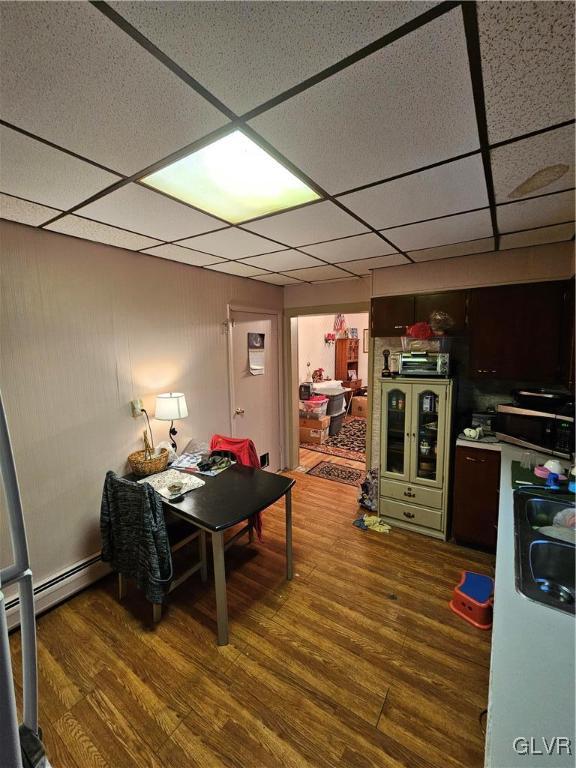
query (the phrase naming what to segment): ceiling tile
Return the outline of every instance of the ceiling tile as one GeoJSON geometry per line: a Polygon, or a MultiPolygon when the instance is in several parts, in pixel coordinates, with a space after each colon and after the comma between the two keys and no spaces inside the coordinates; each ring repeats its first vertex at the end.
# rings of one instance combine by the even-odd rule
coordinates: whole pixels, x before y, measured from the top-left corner
{"type": "Polygon", "coordinates": [[[119,172],[131,175],[228,122],[225,117],[89,3],[48,2],[42,3],[0,3],[2,22],[2,112],[5,120],[119,172]]]}
{"type": "Polygon", "coordinates": [[[263,270],[239,262],[230,261],[219,264],[205,266],[208,269],[223,272],[234,275],[244,277],[250,277],[264,274],[263,270]]]}
{"type": "Polygon", "coordinates": [[[489,138],[492,143],[517,136],[572,118],[574,114],[574,7],[572,2],[479,2],[477,6],[484,87],[489,138]]]}
{"type": "Polygon", "coordinates": [[[497,211],[498,226],[500,233],[513,232],[519,230],[533,228],[572,221],[574,220],[574,191],[570,191],[498,206],[497,211]]]}
{"type": "Polygon", "coordinates": [[[0,145],[2,149],[2,162],[0,166],[0,188],[7,193],[65,210],[86,199],[95,193],[118,181],[119,177],[102,170],[13,130],[2,126],[0,130],[0,145]]]}
{"type": "Polygon", "coordinates": [[[377,235],[371,233],[363,235],[354,236],[308,246],[304,247],[305,251],[326,261],[333,263],[355,259],[367,258],[396,252],[390,245],[377,235]]]}
{"type": "Polygon", "coordinates": [[[441,259],[478,253],[490,252],[494,250],[494,239],[490,237],[467,242],[462,242],[438,247],[412,251],[407,252],[414,261],[419,262],[441,259]]]}
{"type": "Polygon", "coordinates": [[[138,250],[159,244],[156,240],[74,215],[68,215],[47,226],[46,229],[64,234],[133,250],[138,250]]]}
{"type": "Polygon", "coordinates": [[[346,278],[346,273],[334,266],[326,265],[327,266],[312,267],[312,268],[289,271],[289,275],[304,281],[312,282],[318,280],[325,280],[337,278],[346,278]]]}
{"type": "Polygon", "coordinates": [[[476,149],[479,143],[461,8],[455,8],[434,21],[275,107],[249,123],[290,160],[331,193],[339,192],[476,149]]]}
{"type": "Polygon", "coordinates": [[[38,226],[56,216],[60,213],[60,211],[41,205],[4,194],[0,193],[0,218],[2,218],[33,226],[38,226]]]}
{"type": "Polygon", "coordinates": [[[270,274],[266,275],[261,275],[254,278],[257,280],[277,285],[283,285],[296,284],[300,282],[299,280],[290,277],[286,275],[278,274],[270,274]]]}
{"type": "Polygon", "coordinates": [[[402,250],[407,251],[460,242],[490,236],[492,232],[491,220],[489,211],[478,211],[440,219],[386,230],[384,234],[402,250]]]}
{"type": "Polygon", "coordinates": [[[300,268],[316,266],[322,264],[318,260],[307,255],[291,249],[274,253],[257,256],[243,260],[244,263],[274,271],[283,271],[300,268]]]}
{"type": "Polygon", "coordinates": [[[376,2],[367,3],[349,2],[327,3],[292,2],[193,3],[181,2],[123,2],[111,2],[113,7],[162,50],[218,97],[238,113],[246,111],[324,69],[432,7],[436,3],[376,2]]]}
{"type": "Polygon", "coordinates": [[[262,235],[271,237],[292,246],[298,246],[342,237],[367,231],[367,229],[344,211],[331,202],[325,201],[243,225],[247,228],[262,235]]]}
{"type": "Polygon", "coordinates": [[[502,250],[510,248],[558,242],[569,240],[574,236],[575,229],[574,224],[564,224],[533,230],[502,235],[500,242],[500,249],[502,250]]]}
{"type": "Polygon", "coordinates": [[[204,252],[211,253],[227,258],[234,259],[271,252],[284,249],[282,245],[237,228],[228,228],[220,231],[184,240],[179,243],[204,252]]]}
{"type": "MultiPolygon", "coordinates": [[[[573,124],[565,127],[497,148],[491,151],[491,161],[496,199],[496,202],[508,202],[512,191],[538,171],[549,166],[563,164],[569,166],[569,170],[556,181],[541,189],[541,194],[569,188],[575,185],[574,177],[575,129],[573,124]]],[[[525,195],[527,197],[540,193],[536,191],[525,195]]]]}
{"type": "Polygon", "coordinates": [[[340,197],[340,201],[373,226],[379,228],[393,226],[487,206],[488,202],[484,171],[480,154],[450,163],[419,173],[340,197]]]}
{"type": "Polygon", "coordinates": [[[163,240],[174,240],[226,226],[224,223],[190,207],[172,200],[162,195],[135,184],[129,184],[77,210],[80,215],[163,240]]]}
{"type": "Polygon", "coordinates": [[[196,266],[204,266],[224,261],[216,256],[209,255],[176,245],[172,244],[166,244],[147,249],[144,253],[150,254],[164,258],[196,266]]]}
{"type": "Polygon", "coordinates": [[[391,254],[391,255],[365,259],[346,262],[341,266],[358,275],[362,275],[369,274],[371,270],[380,268],[400,265],[410,263],[409,260],[400,254],[391,254]]]}

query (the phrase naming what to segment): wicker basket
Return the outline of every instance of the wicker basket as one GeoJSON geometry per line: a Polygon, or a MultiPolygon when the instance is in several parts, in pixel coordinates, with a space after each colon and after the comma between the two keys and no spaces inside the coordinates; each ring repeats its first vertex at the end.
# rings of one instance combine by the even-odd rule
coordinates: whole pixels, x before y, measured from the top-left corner
{"type": "Polygon", "coordinates": [[[169,456],[168,449],[162,448],[159,455],[155,456],[147,456],[148,451],[142,450],[131,453],[128,457],[128,461],[134,474],[141,476],[145,476],[157,473],[162,471],[167,467],[169,456]]]}

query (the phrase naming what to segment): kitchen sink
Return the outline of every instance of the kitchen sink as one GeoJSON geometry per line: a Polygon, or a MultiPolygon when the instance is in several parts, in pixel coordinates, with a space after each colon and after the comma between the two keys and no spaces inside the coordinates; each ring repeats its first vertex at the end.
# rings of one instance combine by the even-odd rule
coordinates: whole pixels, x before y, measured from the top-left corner
{"type": "Polygon", "coordinates": [[[553,535],[549,535],[555,514],[568,507],[574,507],[574,501],[555,498],[523,489],[514,492],[515,536],[515,565],[517,589],[528,598],[553,608],[574,614],[576,612],[575,559],[576,547],[574,543],[560,540],[553,535]]]}

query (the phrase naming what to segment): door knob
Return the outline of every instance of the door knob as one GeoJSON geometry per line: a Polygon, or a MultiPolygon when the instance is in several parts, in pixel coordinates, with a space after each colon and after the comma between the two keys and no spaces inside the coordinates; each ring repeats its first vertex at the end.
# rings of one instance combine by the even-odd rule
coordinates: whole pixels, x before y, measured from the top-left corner
{"type": "Polygon", "coordinates": [[[235,414],[238,415],[243,415],[245,412],[246,411],[242,408],[236,408],[235,410],[235,414]]]}

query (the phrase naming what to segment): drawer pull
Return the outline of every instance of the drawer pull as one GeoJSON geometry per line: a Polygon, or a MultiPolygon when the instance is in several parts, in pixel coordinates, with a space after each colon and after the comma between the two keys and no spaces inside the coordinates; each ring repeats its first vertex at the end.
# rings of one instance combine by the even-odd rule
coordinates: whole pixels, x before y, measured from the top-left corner
{"type": "Polygon", "coordinates": [[[415,516],[415,514],[411,512],[405,511],[404,510],[403,514],[406,518],[413,519],[415,516]]]}
{"type": "Polygon", "coordinates": [[[405,497],[412,498],[413,498],[417,495],[409,490],[406,491],[405,490],[403,494],[405,497]]]}
{"type": "Polygon", "coordinates": [[[468,456],[467,456],[464,458],[468,461],[476,463],[485,463],[486,461],[485,459],[481,459],[468,456]]]}

